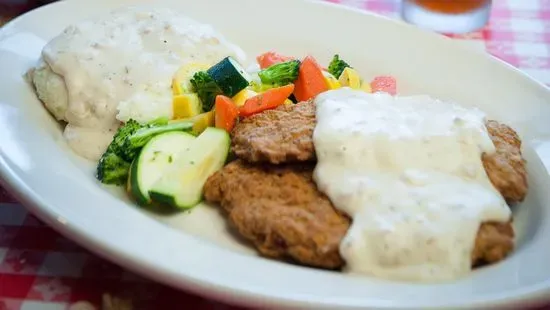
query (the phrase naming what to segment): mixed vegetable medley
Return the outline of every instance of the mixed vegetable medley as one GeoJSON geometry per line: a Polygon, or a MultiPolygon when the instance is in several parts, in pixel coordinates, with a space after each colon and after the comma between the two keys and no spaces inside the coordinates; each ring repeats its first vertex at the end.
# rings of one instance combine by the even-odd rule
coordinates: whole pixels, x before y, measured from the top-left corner
{"type": "Polygon", "coordinates": [[[213,66],[197,63],[190,63],[180,68],[175,74],[172,82],[173,102],[173,119],[159,119],[143,125],[131,119],[119,128],[111,143],[99,161],[96,176],[104,184],[126,186],[128,192],[141,206],[163,205],[186,209],[196,205],[202,201],[202,189],[208,177],[224,166],[230,150],[230,138],[229,134],[239,119],[285,104],[293,104],[311,99],[325,91],[344,87],[371,92],[396,93],[396,80],[389,76],[379,76],[368,82],[362,79],[356,70],[336,54],[326,68],[322,68],[313,56],[306,56],[301,60],[271,52],[256,57],[260,69],[248,73],[234,58],[226,57],[213,66]]]}

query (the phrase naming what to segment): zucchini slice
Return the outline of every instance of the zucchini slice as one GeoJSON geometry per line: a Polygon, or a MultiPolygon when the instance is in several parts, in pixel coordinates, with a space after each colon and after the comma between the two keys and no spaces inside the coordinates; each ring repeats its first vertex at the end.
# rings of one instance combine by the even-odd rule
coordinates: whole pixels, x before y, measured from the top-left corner
{"type": "Polygon", "coordinates": [[[231,57],[226,57],[218,63],[211,67],[207,72],[209,76],[213,79],[225,95],[229,97],[234,97],[238,93],[249,85],[251,79],[249,75],[239,63],[231,57]]]}
{"type": "Polygon", "coordinates": [[[143,148],[138,156],[133,162],[130,169],[130,175],[128,179],[128,190],[140,206],[147,205],[151,203],[149,191],[153,184],[168,170],[175,164],[179,154],[197,138],[188,133],[179,131],[174,131],[158,135],[151,139],[143,148]]]}
{"type": "Polygon", "coordinates": [[[209,127],[190,144],[179,154],[175,164],[167,171],[165,170],[162,177],[153,185],[149,192],[152,200],[160,203],[167,204],[180,209],[189,209],[200,203],[202,199],[203,187],[208,177],[223,167],[228,156],[230,144],[230,136],[225,130],[209,127]]]}

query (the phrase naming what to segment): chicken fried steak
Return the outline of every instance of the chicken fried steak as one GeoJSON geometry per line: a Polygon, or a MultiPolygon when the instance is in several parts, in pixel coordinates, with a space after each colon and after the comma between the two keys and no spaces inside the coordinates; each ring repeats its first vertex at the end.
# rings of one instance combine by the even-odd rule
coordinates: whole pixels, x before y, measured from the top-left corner
{"type": "Polygon", "coordinates": [[[309,101],[291,105],[284,105],[272,110],[265,111],[244,119],[240,122],[236,126],[232,132],[232,150],[238,157],[250,162],[267,162],[275,164],[289,162],[310,161],[315,159],[315,151],[312,138],[315,125],[315,106],[313,101],[309,101]]]}
{"type": "Polygon", "coordinates": [[[515,131],[508,126],[495,121],[490,120],[486,124],[490,136],[496,148],[496,153],[489,155],[483,154],[482,161],[485,169],[490,180],[495,187],[509,203],[518,202],[523,201],[527,193],[528,186],[527,179],[527,173],[525,163],[521,153],[521,140],[515,131]]]}
{"type": "Polygon", "coordinates": [[[279,165],[252,165],[237,159],[209,178],[204,187],[205,198],[208,202],[219,203],[228,214],[231,222],[244,237],[252,242],[264,256],[276,258],[289,258],[306,265],[331,269],[338,268],[344,264],[339,254],[339,244],[350,225],[349,219],[334,208],[328,198],[318,191],[312,178],[313,164],[279,165]]]}
{"type": "MultiPolygon", "coordinates": [[[[315,150],[312,138],[316,122],[315,115],[315,106],[312,100],[292,105],[284,106],[254,115],[245,119],[236,126],[232,133],[232,149],[238,157],[249,162],[265,162],[275,164],[291,162],[311,161],[315,160],[315,150]]],[[[496,147],[496,153],[482,156],[483,163],[489,178],[494,185],[509,203],[522,201],[525,197],[527,192],[527,175],[524,161],[521,155],[521,142],[516,132],[506,125],[493,121],[487,121],[488,131],[496,147]]]]}
{"type": "MultiPolygon", "coordinates": [[[[343,266],[344,262],[339,253],[339,245],[350,225],[349,218],[335,209],[327,197],[318,190],[312,178],[314,163],[308,163],[281,165],[253,165],[237,159],[209,178],[205,186],[205,197],[208,202],[219,203],[228,214],[230,221],[240,234],[253,243],[262,255],[274,258],[291,259],[301,264],[328,269],[337,269],[343,266]]],[[[484,223],[479,229],[472,256],[472,265],[495,262],[504,258],[513,248],[514,233],[510,223],[484,223]]]]}

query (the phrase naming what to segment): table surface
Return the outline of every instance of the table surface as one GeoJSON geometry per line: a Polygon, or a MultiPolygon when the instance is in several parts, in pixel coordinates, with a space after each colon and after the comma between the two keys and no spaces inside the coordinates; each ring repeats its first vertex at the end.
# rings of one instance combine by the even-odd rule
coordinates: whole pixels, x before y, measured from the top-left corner
{"type": "MultiPolygon", "coordinates": [[[[239,309],[178,291],[142,278],[94,255],[60,235],[30,214],[4,190],[0,187],[0,310],[22,310],[100,309],[111,310],[134,309],[173,309],[175,304],[180,309],[198,309],[235,310],[239,309]]],[[[550,85],[550,0],[495,0],[489,24],[482,30],[464,35],[451,36],[474,48],[483,49],[522,70],[545,84],[550,85]]],[[[399,18],[399,0],[323,0],[372,11],[395,18],[399,18]]],[[[0,24],[10,18],[0,13],[0,24]]],[[[550,306],[541,309],[550,310],[550,306]]]]}

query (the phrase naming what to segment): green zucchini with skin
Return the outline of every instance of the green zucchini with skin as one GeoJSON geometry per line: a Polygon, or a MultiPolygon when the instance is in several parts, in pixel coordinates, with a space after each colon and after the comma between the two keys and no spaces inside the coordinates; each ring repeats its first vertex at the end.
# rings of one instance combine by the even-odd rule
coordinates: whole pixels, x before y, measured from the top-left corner
{"type": "Polygon", "coordinates": [[[230,138],[228,133],[224,130],[211,127],[207,127],[192,143],[185,147],[178,157],[175,164],[167,171],[163,175],[152,187],[149,192],[151,199],[156,202],[167,204],[180,209],[189,209],[200,203],[202,199],[203,187],[208,177],[223,167],[226,161],[229,152],[230,144],[230,138]]]}
{"type": "Polygon", "coordinates": [[[127,188],[129,192],[139,205],[143,206],[151,204],[151,200],[149,191],[154,183],[168,170],[172,169],[178,157],[184,149],[190,145],[196,138],[192,134],[180,131],[174,131],[161,134],[154,137],[146,144],[131,165],[127,188]]]}
{"type": "Polygon", "coordinates": [[[250,85],[251,78],[244,68],[234,59],[231,57],[226,57],[218,63],[213,66],[207,71],[208,75],[212,78],[225,95],[231,98],[245,88],[250,85]]]}

